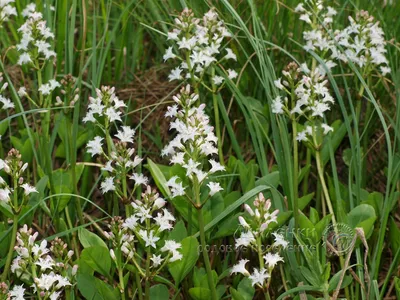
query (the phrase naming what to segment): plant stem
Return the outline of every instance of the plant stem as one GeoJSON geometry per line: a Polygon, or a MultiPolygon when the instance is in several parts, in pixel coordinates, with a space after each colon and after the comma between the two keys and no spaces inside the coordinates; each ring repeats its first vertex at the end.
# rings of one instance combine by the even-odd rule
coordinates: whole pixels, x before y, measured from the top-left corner
{"type": "MultiPolygon", "coordinates": [[[[215,121],[215,128],[217,136],[218,142],[218,150],[219,160],[221,165],[224,165],[224,157],[222,147],[221,130],[220,125],[219,112],[218,103],[217,88],[213,81],[212,80],[213,100],[213,105],[215,121]]],[[[211,70],[212,75],[212,79],[215,75],[215,70],[214,66],[211,70]]]]}
{"type": "Polygon", "coordinates": [[[295,119],[293,117],[292,124],[293,146],[293,178],[293,207],[295,223],[295,232],[298,228],[299,223],[298,221],[299,217],[298,206],[298,175],[299,171],[298,160],[298,151],[297,130],[297,123],[295,119]]]}
{"type": "Polygon", "coordinates": [[[194,193],[195,193],[198,217],[198,223],[200,234],[200,239],[202,248],[202,252],[208,280],[208,284],[211,292],[211,298],[212,300],[216,300],[218,299],[216,290],[213,279],[211,266],[207,251],[206,250],[206,243],[205,232],[204,227],[205,227],[200,197],[200,189],[199,184],[195,178],[194,183],[194,193]]]}
{"type": "Polygon", "coordinates": [[[150,258],[151,252],[150,245],[147,249],[146,254],[147,252],[146,259],[146,270],[145,287],[145,298],[146,300],[150,300],[150,258]]]}
{"type": "Polygon", "coordinates": [[[19,210],[18,203],[18,188],[17,190],[18,183],[18,179],[16,175],[14,173],[13,186],[14,189],[13,194],[13,202],[14,210],[13,227],[11,237],[10,245],[8,253],[6,262],[2,276],[2,280],[1,281],[5,282],[7,278],[11,263],[15,244],[18,226],[19,214],[20,208],[19,210]]]}
{"type": "Polygon", "coordinates": [[[7,256],[7,258],[4,269],[1,279],[2,282],[5,282],[7,278],[10,267],[14,249],[16,237],[18,226],[18,216],[19,215],[15,214],[13,220],[13,227],[11,236],[11,240],[9,250],[7,256]]]}
{"type": "Polygon", "coordinates": [[[332,221],[334,225],[336,224],[336,220],[331,201],[329,194],[329,193],[324,177],[324,168],[322,164],[320,152],[318,149],[316,152],[316,161],[318,173],[320,181],[324,196],[329,212],[332,216],[332,221]]]}
{"type": "Polygon", "coordinates": [[[118,273],[119,277],[120,285],[121,299],[124,300],[125,300],[125,294],[124,279],[123,272],[122,268],[119,267],[118,269],[118,273]]]}

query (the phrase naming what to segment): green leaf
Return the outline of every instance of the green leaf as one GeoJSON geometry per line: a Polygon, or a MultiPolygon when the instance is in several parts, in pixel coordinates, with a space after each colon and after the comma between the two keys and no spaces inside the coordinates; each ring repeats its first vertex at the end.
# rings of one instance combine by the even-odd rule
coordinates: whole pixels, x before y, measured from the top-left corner
{"type": "MultiPolygon", "coordinates": [[[[339,283],[340,278],[342,275],[342,270],[340,270],[334,275],[332,277],[329,282],[329,286],[328,291],[330,292],[335,291],[339,283]]],[[[342,283],[340,289],[342,289],[346,287],[351,284],[353,280],[351,276],[347,275],[345,275],[342,283]]]]}
{"type": "Polygon", "coordinates": [[[169,188],[166,183],[167,183],[167,181],[164,175],[161,171],[159,167],[150,159],[148,157],[146,167],[150,172],[157,186],[165,197],[170,197],[171,193],[169,188]]]}
{"type": "Polygon", "coordinates": [[[176,242],[181,242],[183,239],[187,237],[187,231],[184,222],[181,220],[177,222],[174,227],[169,234],[168,239],[178,241],[176,242]]]}
{"type": "Polygon", "coordinates": [[[389,238],[391,247],[393,251],[393,253],[396,253],[398,250],[400,246],[400,230],[398,227],[398,226],[392,217],[391,217],[389,221],[389,238]]]}
{"type": "Polygon", "coordinates": [[[77,285],[80,292],[84,297],[85,299],[92,300],[101,300],[120,299],[118,289],[114,289],[103,281],[91,275],[83,274],[78,274],[77,279],[77,285]]]}
{"type": "Polygon", "coordinates": [[[182,260],[176,261],[170,264],[169,265],[169,271],[174,279],[176,286],[185,278],[185,276],[189,273],[196,263],[198,259],[199,255],[199,244],[196,238],[191,236],[182,240],[182,247],[181,252],[183,256],[182,260]]]}
{"type": "Polygon", "coordinates": [[[311,193],[306,195],[302,197],[301,196],[298,200],[299,204],[299,209],[302,210],[306,207],[313,198],[314,197],[314,193],[311,193]]]}
{"type": "Polygon", "coordinates": [[[189,289],[189,293],[191,297],[195,300],[209,300],[211,297],[211,291],[208,289],[206,288],[197,287],[189,289]]]}
{"type": "Polygon", "coordinates": [[[93,233],[89,231],[85,228],[80,228],[78,231],[78,236],[79,240],[84,248],[88,248],[94,246],[100,246],[105,248],[108,249],[107,245],[106,244],[100,237],[93,233]]]}
{"type": "Polygon", "coordinates": [[[243,278],[240,282],[237,288],[237,290],[245,300],[249,300],[253,299],[255,291],[254,287],[252,286],[251,281],[249,278],[243,278]]]}
{"type": "Polygon", "coordinates": [[[108,249],[103,247],[104,246],[91,246],[93,247],[86,248],[82,251],[81,255],[80,260],[83,261],[95,271],[105,276],[110,276],[111,260],[110,254],[108,249]]]}
{"type": "Polygon", "coordinates": [[[312,286],[317,287],[321,287],[323,284],[323,282],[320,275],[319,274],[315,274],[307,268],[303,266],[299,266],[300,270],[302,274],[305,278],[312,286]]]}
{"type": "MultiPolygon", "coordinates": [[[[360,227],[360,224],[364,221],[371,218],[376,218],[375,210],[374,209],[371,205],[365,204],[360,204],[349,212],[348,215],[348,224],[353,228],[360,227]]],[[[367,234],[367,232],[364,233],[367,234]]]]}
{"type": "Polygon", "coordinates": [[[153,300],[162,300],[169,299],[169,291],[167,287],[165,285],[161,284],[159,284],[152,286],[150,289],[150,299],[153,300]]]}
{"type": "Polygon", "coordinates": [[[263,185],[270,186],[277,188],[280,182],[279,171],[274,171],[264,176],[258,180],[256,181],[255,186],[263,185]]]}

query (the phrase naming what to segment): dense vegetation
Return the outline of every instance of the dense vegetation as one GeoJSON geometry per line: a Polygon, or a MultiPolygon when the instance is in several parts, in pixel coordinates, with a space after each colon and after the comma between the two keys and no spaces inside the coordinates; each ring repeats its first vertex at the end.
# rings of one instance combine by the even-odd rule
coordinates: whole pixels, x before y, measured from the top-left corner
{"type": "Polygon", "coordinates": [[[397,1],[247,0],[145,0],[46,0],[40,1],[0,0],[0,56],[0,299],[319,299],[400,299],[400,233],[398,211],[400,196],[400,122],[399,23],[400,5],[397,1]]]}

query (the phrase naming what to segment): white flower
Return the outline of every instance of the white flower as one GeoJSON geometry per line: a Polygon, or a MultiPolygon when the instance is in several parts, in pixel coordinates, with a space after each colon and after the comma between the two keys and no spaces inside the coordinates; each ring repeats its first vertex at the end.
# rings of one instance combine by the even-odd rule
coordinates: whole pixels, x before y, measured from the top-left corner
{"type": "Polygon", "coordinates": [[[61,296],[61,291],[57,292],[58,291],[54,291],[50,296],[49,300],[50,299],[51,300],[55,300],[59,299],[60,294],[61,296]]]}
{"type": "Polygon", "coordinates": [[[231,48],[227,48],[225,49],[227,52],[226,56],[225,54],[225,59],[233,59],[235,62],[237,59],[237,58],[235,54],[233,52],[231,48]]]}
{"type": "Polygon", "coordinates": [[[272,102],[272,112],[276,114],[282,114],[284,113],[283,106],[284,108],[284,104],[283,104],[280,96],[277,96],[272,102]]]}
{"type": "Polygon", "coordinates": [[[210,182],[206,185],[209,187],[210,191],[210,196],[212,196],[216,194],[218,192],[223,190],[223,189],[220,185],[219,183],[215,182],[210,182]]]}
{"type": "Polygon", "coordinates": [[[228,78],[232,80],[236,78],[238,75],[238,74],[235,70],[229,69],[228,70],[228,78]]]}
{"type": "Polygon", "coordinates": [[[280,78],[276,80],[274,80],[274,84],[278,89],[283,90],[284,88],[284,87],[281,82],[281,78],[280,78]]]}
{"type": "Polygon", "coordinates": [[[10,190],[7,188],[2,188],[4,189],[0,189],[0,201],[8,202],[10,199],[9,194],[10,196],[10,190]]]}
{"type": "Polygon", "coordinates": [[[24,53],[20,54],[17,64],[22,65],[32,62],[32,60],[29,54],[27,53],[24,53]]]}
{"type": "Polygon", "coordinates": [[[211,165],[212,166],[209,172],[210,173],[214,173],[220,171],[224,171],[225,169],[225,167],[220,164],[221,163],[215,161],[214,159],[210,159],[209,162],[211,165]]]}
{"type": "Polygon", "coordinates": [[[237,263],[239,264],[234,265],[231,270],[231,274],[238,273],[240,273],[244,275],[244,276],[248,276],[250,275],[248,271],[246,270],[245,265],[250,261],[246,259],[242,259],[237,263]]]}
{"type": "Polygon", "coordinates": [[[181,243],[179,243],[173,240],[166,240],[164,245],[161,249],[162,252],[172,252],[176,251],[181,248],[181,243]]]}
{"type": "Polygon", "coordinates": [[[151,259],[151,260],[153,263],[153,267],[158,267],[160,264],[161,266],[161,264],[164,259],[160,257],[162,256],[160,255],[153,255],[151,259]]]}
{"type": "Polygon", "coordinates": [[[273,245],[275,247],[282,246],[284,249],[288,247],[289,242],[284,239],[283,235],[282,235],[278,233],[271,233],[274,235],[275,239],[275,241],[273,245]]]}
{"type": "Polygon", "coordinates": [[[255,238],[252,232],[250,231],[246,231],[248,232],[242,232],[240,236],[240,237],[235,240],[235,247],[238,248],[242,246],[246,247],[248,246],[255,241],[255,238]]]}
{"type": "Polygon", "coordinates": [[[385,76],[387,74],[391,73],[391,69],[390,67],[382,66],[381,65],[380,69],[383,76],[385,76]]]}
{"type": "Polygon", "coordinates": [[[299,132],[296,138],[297,141],[307,141],[308,137],[307,139],[307,133],[306,131],[302,131],[300,132],[299,132]]]}
{"type": "Polygon", "coordinates": [[[138,220],[139,220],[134,214],[126,219],[122,225],[123,228],[128,228],[132,230],[134,230],[138,224],[138,220]]]}
{"type": "Polygon", "coordinates": [[[118,121],[122,122],[122,120],[120,116],[121,114],[121,112],[116,110],[114,107],[110,107],[106,109],[105,114],[108,118],[109,118],[110,122],[118,121]]]}
{"type": "Polygon", "coordinates": [[[121,142],[132,143],[133,143],[133,138],[135,134],[135,130],[131,128],[128,126],[122,126],[122,131],[118,130],[117,134],[114,136],[117,137],[121,142]]]}
{"type": "Polygon", "coordinates": [[[284,261],[282,257],[278,254],[266,253],[263,257],[265,260],[265,264],[268,265],[269,268],[274,268],[279,261],[283,262],[284,261]]]}
{"type": "Polygon", "coordinates": [[[195,162],[191,157],[186,164],[182,165],[182,166],[187,170],[186,175],[189,176],[194,173],[195,173],[195,171],[200,164],[199,162],[195,162]]]}
{"type": "Polygon", "coordinates": [[[44,258],[40,257],[38,261],[35,262],[36,265],[40,266],[41,270],[41,272],[46,271],[44,270],[50,269],[50,271],[55,264],[53,259],[49,255],[44,258]]]}
{"type": "Polygon", "coordinates": [[[135,181],[135,185],[147,185],[148,181],[148,178],[142,174],[134,173],[130,178],[130,179],[135,181]]]}
{"type": "Polygon", "coordinates": [[[103,150],[102,149],[102,142],[103,138],[96,136],[93,140],[89,141],[87,145],[88,150],[87,152],[93,155],[92,156],[92,157],[96,155],[101,154],[103,150]]]}
{"type": "Polygon", "coordinates": [[[181,73],[182,71],[183,70],[178,67],[174,69],[171,72],[168,77],[169,81],[177,80],[182,79],[181,73]]]}
{"type": "Polygon", "coordinates": [[[0,96],[0,101],[3,105],[2,109],[6,110],[7,109],[14,108],[14,104],[10,99],[6,98],[1,95],[0,96]]]}
{"type": "Polygon", "coordinates": [[[173,47],[172,46],[168,48],[165,53],[163,57],[163,60],[166,61],[171,58],[175,58],[176,56],[177,55],[173,54],[172,49],[173,51],[173,47]]]}
{"type": "Polygon", "coordinates": [[[224,80],[225,79],[221,76],[214,76],[212,79],[214,84],[216,85],[220,85],[224,80]]]}
{"type": "Polygon", "coordinates": [[[20,87],[18,91],[19,98],[20,96],[21,98],[27,95],[26,88],[24,87],[20,87]]]}
{"type": "Polygon", "coordinates": [[[16,285],[9,291],[9,295],[11,298],[11,300],[23,300],[25,299],[24,295],[25,291],[25,288],[23,288],[23,285],[16,285]]]}
{"type": "Polygon", "coordinates": [[[321,124],[322,127],[324,131],[324,135],[328,134],[329,132],[333,131],[333,128],[332,127],[328,125],[323,123],[324,124],[321,124]]]}
{"type": "Polygon", "coordinates": [[[254,268],[253,274],[250,275],[249,278],[252,282],[252,286],[254,286],[256,284],[263,286],[264,283],[266,279],[268,279],[270,276],[265,269],[258,270],[254,268]]]}
{"type": "Polygon", "coordinates": [[[21,186],[24,190],[24,194],[27,195],[31,194],[32,193],[38,193],[37,189],[34,187],[26,183],[24,184],[21,185],[21,186]]]}
{"type": "Polygon", "coordinates": [[[104,194],[110,191],[114,191],[116,188],[114,184],[114,177],[108,177],[101,183],[101,187],[100,187],[103,194],[104,194]]]}
{"type": "Polygon", "coordinates": [[[35,244],[32,248],[32,253],[36,256],[40,257],[48,253],[49,251],[49,249],[47,249],[47,240],[42,240],[40,244],[35,244]]]}
{"type": "Polygon", "coordinates": [[[150,246],[154,248],[156,248],[156,244],[155,244],[160,238],[156,236],[154,236],[154,230],[151,230],[149,233],[145,230],[140,230],[139,233],[140,237],[142,238],[145,243],[145,247],[149,247],[150,246]]]}

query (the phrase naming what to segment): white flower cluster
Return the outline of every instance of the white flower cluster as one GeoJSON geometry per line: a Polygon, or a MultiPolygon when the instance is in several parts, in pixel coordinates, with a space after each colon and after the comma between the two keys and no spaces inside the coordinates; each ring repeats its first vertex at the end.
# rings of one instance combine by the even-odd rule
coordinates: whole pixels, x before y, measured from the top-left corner
{"type": "MultiPolygon", "coordinates": [[[[24,225],[17,234],[17,244],[15,248],[18,255],[13,261],[11,267],[11,271],[26,280],[33,280],[32,284],[33,292],[38,294],[45,299],[59,299],[64,289],[71,286],[77,271],[78,265],[71,265],[70,262],[73,255],[73,251],[67,249],[67,245],[59,239],[54,240],[49,248],[47,241],[43,240],[39,243],[35,243],[38,233],[33,233],[32,229],[28,229],[27,225],[24,225]]],[[[22,286],[17,286],[11,291],[14,295],[15,299],[21,299],[25,290],[22,286]]]]}
{"type": "Polygon", "coordinates": [[[114,87],[102,86],[101,89],[96,89],[96,93],[97,97],[89,97],[89,104],[87,113],[82,122],[89,122],[96,123],[97,126],[102,124],[101,118],[105,119],[106,124],[113,122],[118,121],[122,122],[121,115],[122,113],[120,109],[126,107],[126,104],[116,96],[114,87]]]}
{"type": "Polygon", "coordinates": [[[136,150],[128,145],[134,143],[135,130],[128,126],[122,126],[118,128],[117,133],[113,136],[119,141],[114,145],[113,141],[107,140],[107,135],[110,128],[110,123],[116,121],[122,121],[121,116],[121,108],[126,107],[126,104],[116,96],[114,87],[106,87],[104,86],[100,89],[96,89],[97,98],[90,97],[90,102],[86,116],[83,120],[85,122],[93,122],[103,130],[106,135],[107,151],[103,151],[103,137],[97,136],[87,144],[87,152],[93,156],[100,155],[107,161],[102,170],[106,172],[105,179],[101,184],[101,190],[103,194],[113,190],[120,198],[124,198],[125,191],[123,191],[122,183],[127,175],[128,177],[135,182],[135,187],[143,184],[147,184],[148,180],[143,174],[136,173],[135,168],[141,163],[143,159],[136,155],[132,161],[132,157],[136,150]]]}
{"type": "MultiPolygon", "coordinates": [[[[368,12],[362,10],[357,12],[355,21],[352,16],[348,17],[350,23],[345,29],[333,29],[332,23],[334,17],[337,13],[335,9],[329,6],[325,7],[322,0],[306,0],[296,7],[295,11],[301,14],[299,18],[310,25],[311,30],[304,31],[303,36],[306,42],[304,47],[307,51],[312,50],[318,53],[323,60],[328,70],[337,65],[333,60],[340,60],[346,63],[350,61],[363,69],[363,75],[366,76],[374,70],[381,73],[384,76],[392,71],[388,66],[388,61],[386,57],[386,43],[383,31],[378,22],[374,22],[374,17],[370,16],[368,12]]],[[[325,71],[324,68],[320,64],[319,68],[322,75],[325,71]]]]}
{"type": "MultiPolygon", "coordinates": [[[[304,49],[308,51],[312,50],[318,54],[324,61],[325,66],[330,69],[336,66],[336,63],[331,58],[332,53],[337,53],[335,42],[332,38],[334,33],[332,27],[333,18],[338,12],[330,6],[325,7],[322,0],[305,0],[306,7],[305,9],[304,3],[300,3],[295,9],[295,12],[300,13],[300,19],[310,25],[310,30],[305,30],[303,33],[303,37],[306,42],[304,49]]],[[[321,74],[325,74],[325,70],[320,64],[318,67],[321,74]]]]}
{"type": "MultiPolygon", "coordinates": [[[[212,9],[205,14],[202,19],[196,18],[191,10],[186,8],[182,12],[175,20],[175,28],[168,33],[168,40],[174,41],[175,45],[168,48],[163,58],[165,62],[170,59],[175,59],[181,62],[179,66],[172,70],[169,76],[169,81],[189,79],[200,83],[211,66],[218,64],[225,60],[231,59],[236,61],[236,56],[230,48],[221,49],[224,38],[231,36],[224,23],[218,18],[218,14],[212,9]],[[225,51],[225,55],[220,54],[225,51]],[[178,51],[174,52],[177,47],[178,51]]],[[[224,77],[211,74],[213,83],[218,86],[223,83],[224,77]]],[[[236,71],[229,69],[225,72],[229,79],[234,79],[238,75],[236,71]]]]}
{"type": "Polygon", "coordinates": [[[373,16],[370,16],[368,12],[362,10],[356,14],[356,20],[349,16],[350,25],[341,31],[336,33],[335,38],[339,45],[344,49],[344,53],[339,52],[336,54],[337,58],[345,62],[349,60],[356,64],[361,68],[367,71],[371,69],[375,69],[380,72],[383,76],[391,72],[386,55],[386,43],[383,30],[379,25],[379,22],[375,22],[373,16]]]}
{"type": "Polygon", "coordinates": [[[312,137],[314,132],[325,135],[334,129],[327,124],[321,123],[326,111],[330,110],[332,104],[334,104],[334,100],[326,86],[328,82],[323,74],[320,74],[318,67],[312,73],[305,64],[300,68],[293,62],[288,65],[286,69],[282,71],[284,77],[277,79],[274,83],[277,88],[285,92],[290,97],[295,97],[289,101],[288,97],[277,96],[272,103],[272,112],[276,114],[285,114],[291,119],[295,119],[296,121],[302,117],[306,119],[305,129],[297,134],[297,140],[302,141],[307,141],[312,137]]]}
{"type": "Polygon", "coordinates": [[[2,104],[1,109],[6,110],[13,108],[14,108],[14,103],[8,98],[4,96],[3,97],[3,92],[7,89],[8,85],[8,84],[6,81],[3,85],[3,78],[1,72],[0,74],[0,85],[2,85],[0,89],[0,104],[2,104]]]}
{"type": "Polygon", "coordinates": [[[12,185],[11,187],[1,176],[0,179],[0,202],[4,202],[12,208],[14,212],[19,213],[20,209],[27,200],[27,196],[28,196],[32,193],[37,193],[37,189],[24,181],[23,174],[27,168],[29,164],[21,162],[21,154],[15,149],[11,149],[8,154],[5,160],[0,159],[0,171],[3,170],[7,174],[8,174],[12,182],[16,183],[16,186],[12,185]],[[17,192],[17,197],[18,203],[15,203],[15,198],[11,202],[11,194],[17,192]]]}
{"type": "MultiPolygon", "coordinates": [[[[182,88],[181,93],[173,97],[176,104],[169,107],[166,116],[173,119],[170,124],[170,130],[176,130],[177,134],[173,140],[162,150],[162,156],[166,155],[170,156],[170,163],[181,165],[186,171],[186,175],[189,180],[200,184],[204,183],[208,176],[217,172],[225,170],[223,166],[211,158],[208,159],[209,171],[204,171],[207,157],[217,154],[217,138],[214,134],[213,127],[209,125],[209,118],[204,111],[205,103],[198,106],[195,105],[199,95],[190,92],[190,87],[188,84],[186,88],[182,88]]],[[[183,179],[177,176],[173,176],[167,183],[171,190],[173,197],[185,195],[185,190],[188,186],[183,186],[183,179]]],[[[210,181],[207,185],[210,191],[208,195],[212,196],[219,191],[223,190],[219,183],[210,181]]]]}
{"type": "Polygon", "coordinates": [[[248,277],[251,281],[253,286],[257,284],[262,287],[264,284],[266,279],[270,278],[270,274],[278,262],[283,262],[283,258],[279,255],[278,251],[282,248],[286,248],[289,244],[280,233],[272,233],[276,241],[269,247],[264,246],[270,230],[268,230],[270,224],[274,222],[277,223],[278,209],[270,213],[271,201],[265,199],[264,195],[261,192],[256,198],[254,202],[254,211],[249,205],[245,204],[244,208],[247,213],[246,219],[242,216],[239,217],[239,221],[244,230],[241,234],[239,238],[235,239],[235,248],[245,247],[249,247],[263,256],[264,262],[264,267],[260,269],[254,268],[251,274],[246,268],[246,264],[250,261],[246,259],[241,259],[237,264],[232,267],[231,274],[240,273],[248,277]],[[277,250],[277,253],[268,252],[273,249],[277,250]]]}
{"type": "Polygon", "coordinates": [[[16,2],[14,1],[16,0],[0,0],[0,26],[2,26],[2,23],[8,21],[10,16],[14,15],[15,17],[17,14],[17,12],[15,7],[9,4],[16,2]]]}
{"type": "MultiPolygon", "coordinates": [[[[153,268],[157,268],[163,263],[162,265],[182,259],[182,254],[177,250],[181,248],[181,244],[173,240],[165,240],[163,246],[158,245],[162,238],[164,232],[172,229],[175,218],[165,207],[166,201],[160,197],[158,193],[148,185],[142,196],[142,200],[136,200],[131,203],[134,213],[123,221],[120,217],[114,218],[110,226],[111,231],[105,234],[112,242],[114,247],[121,250],[129,260],[136,260],[135,256],[135,238],[137,238],[145,248],[149,247],[152,252],[151,262],[153,268]]],[[[112,258],[116,261],[115,256],[115,252],[111,248],[110,253],[112,258]]]]}
{"type": "Polygon", "coordinates": [[[42,13],[36,11],[36,4],[31,3],[22,11],[22,15],[28,20],[17,30],[22,34],[22,38],[20,42],[17,46],[17,50],[21,52],[18,61],[18,65],[31,64],[37,69],[41,69],[40,63],[43,63],[52,58],[56,58],[56,53],[51,49],[51,45],[48,40],[54,39],[54,35],[47,26],[42,14],[42,13]]]}

